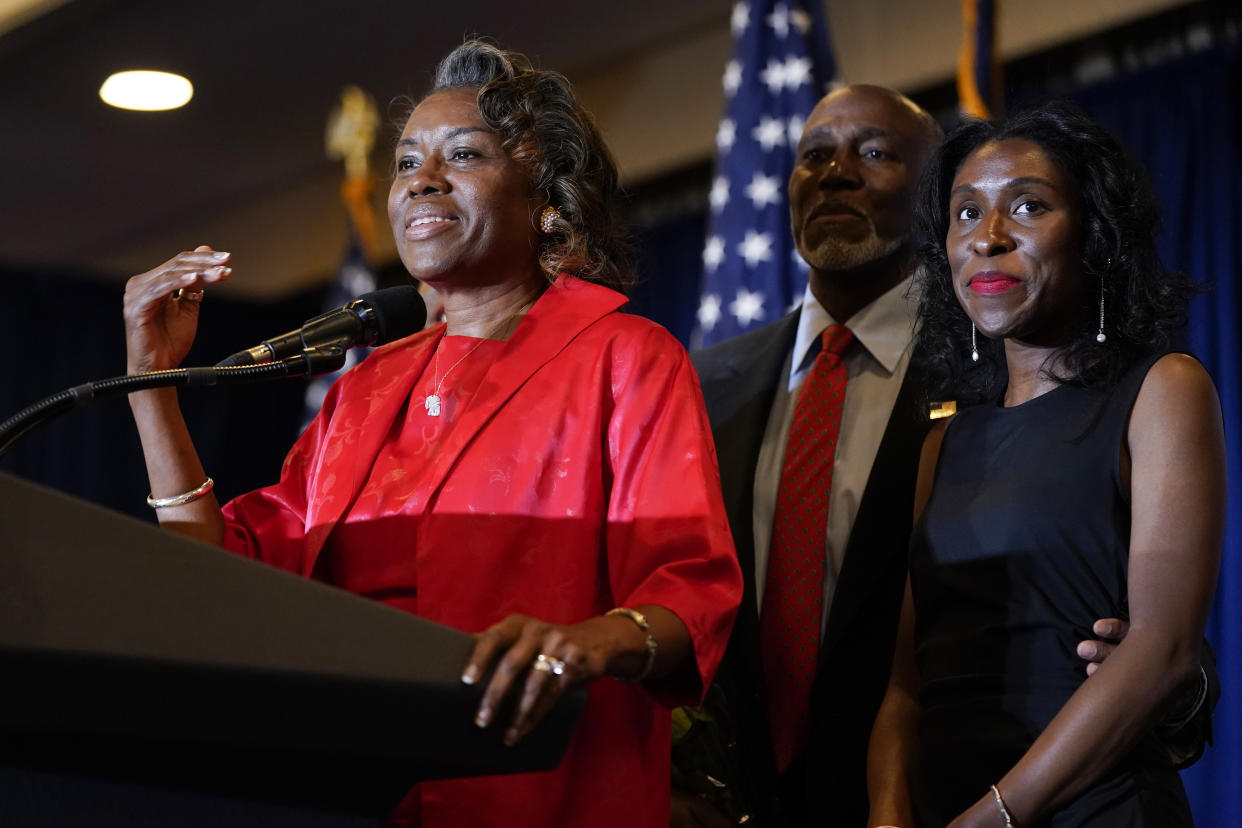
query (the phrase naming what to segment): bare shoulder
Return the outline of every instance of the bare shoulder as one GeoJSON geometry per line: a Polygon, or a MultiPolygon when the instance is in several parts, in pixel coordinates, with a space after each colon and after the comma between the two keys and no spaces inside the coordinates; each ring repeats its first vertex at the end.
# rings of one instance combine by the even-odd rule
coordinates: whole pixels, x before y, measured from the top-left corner
{"type": "Polygon", "coordinates": [[[1130,571],[1131,613],[1138,613],[1138,593],[1150,586],[1166,593],[1172,580],[1194,585],[1204,594],[1193,600],[1209,601],[1223,534],[1226,485],[1225,448],[1222,411],[1211,378],[1201,364],[1187,355],[1174,354],[1161,357],[1146,374],[1132,409],[1126,438],[1128,451],[1123,457],[1123,468],[1128,459],[1131,516],[1130,571]],[[1152,560],[1163,562],[1153,570],[1152,560]]]}
{"type": "Polygon", "coordinates": [[[1191,406],[1209,405],[1219,411],[1219,401],[1213,381],[1203,365],[1192,356],[1181,353],[1172,353],[1164,356],[1154,363],[1144,379],[1135,403],[1136,414],[1143,408],[1158,408],[1171,407],[1181,409],[1191,406]]]}
{"type": "Polygon", "coordinates": [[[1129,429],[1131,441],[1152,439],[1189,438],[1213,440],[1219,434],[1223,440],[1223,425],[1219,398],[1211,377],[1199,361],[1187,354],[1173,353],[1160,358],[1147,373],[1133,407],[1129,429]]]}
{"type": "Polygon", "coordinates": [[[1182,353],[1170,353],[1162,357],[1153,364],[1144,381],[1139,396],[1146,394],[1209,394],[1215,399],[1215,388],[1210,376],[1202,364],[1192,356],[1182,353]]]}

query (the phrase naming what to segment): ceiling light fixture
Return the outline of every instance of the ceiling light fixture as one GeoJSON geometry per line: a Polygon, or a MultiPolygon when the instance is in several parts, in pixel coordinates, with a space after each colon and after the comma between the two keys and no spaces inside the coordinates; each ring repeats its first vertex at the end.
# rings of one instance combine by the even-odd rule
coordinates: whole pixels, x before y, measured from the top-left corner
{"type": "Polygon", "coordinates": [[[104,102],[116,108],[143,111],[157,111],[175,109],[185,105],[193,96],[193,86],[187,78],[176,74],[158,71],[137,70],[114,73],[100,86],[99,95],[104,102]]]}

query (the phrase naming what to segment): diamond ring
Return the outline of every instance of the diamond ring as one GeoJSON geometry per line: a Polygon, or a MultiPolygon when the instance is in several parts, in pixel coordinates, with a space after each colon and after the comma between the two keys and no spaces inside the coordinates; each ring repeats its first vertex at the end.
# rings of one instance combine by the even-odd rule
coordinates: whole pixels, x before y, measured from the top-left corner
{"type": "Polygon", "coordinates": [[[540,653],[537,657],[533,665],[533,669],[537,671],[550,673],[554,676],[558,677],[564,674],[566,665],[564,661],[540,653]]]}

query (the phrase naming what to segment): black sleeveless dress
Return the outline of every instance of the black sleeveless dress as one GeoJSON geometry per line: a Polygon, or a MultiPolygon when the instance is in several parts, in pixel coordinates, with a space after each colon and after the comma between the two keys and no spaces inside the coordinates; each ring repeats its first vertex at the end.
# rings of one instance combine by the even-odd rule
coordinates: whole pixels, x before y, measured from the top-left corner
{"type": "MultiPolygon", "coordinates": [[[[1017,761],[1085,679],[1084,662],[1075,654],[1078,641],[1092,638],[1092,623],[1101,617],[1126,617],[1130,506],[1120,482],[1120,457],[1129,414],[1144,378],[1161,353],[1137,363],[1110,392],[1099,393],[1064,384],[1022,405],[1004,409],[998,402],[962,410],[947,429],[938,462],[933,493],[911,543],[911,579],[916,608],[916,650],[923,715],[919,753],[913,781],[915,805],[922,826],[942,826],[982,796],[1017,761]]],[[[1193,824],[1181,781],[1159,742],[1150,734],[1098,785],[1041,824],[1052,826],[1180,826],[1193,824]]]]}

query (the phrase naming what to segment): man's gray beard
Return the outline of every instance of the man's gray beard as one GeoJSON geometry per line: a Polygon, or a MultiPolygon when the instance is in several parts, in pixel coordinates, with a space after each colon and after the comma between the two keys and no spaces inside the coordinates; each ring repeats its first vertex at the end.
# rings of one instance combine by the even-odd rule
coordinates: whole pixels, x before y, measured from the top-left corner
{"type": "Polygon", "coordinates": [[[830,237],[825,238],[813,249],[799,251],[805,261],[815,269],[828,272],[849,270],[871,263],[895,253],[903,244],[903,239],[882,239],[873,232],[861,241],[852,242],[830,237]]]}

